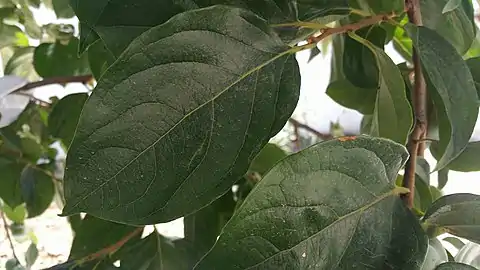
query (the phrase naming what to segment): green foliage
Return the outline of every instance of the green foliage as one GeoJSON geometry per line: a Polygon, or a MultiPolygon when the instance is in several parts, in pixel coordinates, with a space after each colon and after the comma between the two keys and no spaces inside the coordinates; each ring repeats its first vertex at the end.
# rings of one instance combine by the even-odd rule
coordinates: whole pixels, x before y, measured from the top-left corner
{"type": "MultiPolygon", "coordinates": [[[[466,245],[455,236],[443,239],[467,254],[472,243],[480,243],[479,196],[472,194],[443,195],[444,185],[459,183],[448,171],[480,172],[479,143],[471,140],[479,111],[480,75],[480,41],[471,0],[421,0],[418,8],[411,7],[411,0],[121,0],[0,0],[0,54],[4,78],[0,78],[0,140],[0,210],[12,238],[29,239],[28,249],[2,264],[8,269],[35,269],[38,254],[36,237],[26,229],[29,218],[40,216],[55,202],[69,220],[74,236],[68,261],[50,269],[142,270],[171,269],[180,270],[203,269],[473,269],[474,263],[452,257],[436,236],[446,232],[474,242],[466,245]],[[325,93],[338,104],[363,114],[360,133],[344,137],[340,124],[332,122],[330,134],[323,134],[291,118],[299,100],[301,75],[296,52],[309,52],[308,61],[332,53],[330,80],[325,93]],[[83,82],[86,91],[40,101],[33,93],[36,87],[52,84],[63,84],[83,82]],[[184,239],[170,238],[147,226],[171,221],[183,217],[184,239]],[[59,18],[78,18],[80,27],[55,21],[43,25],[36,22],[38,8],[50,9],[59,18]],[[1,106],[13,96],[29,99],[28,105],[8,104],[22,112],[13,117],[1,106]],[[396,65],[385,49],[389,41],[404,61],[396,65]],[[423,157],[424,145],[438,161],[434,169],[423,157]],[[283,129],[291,141],[286,144],[274,137],[283,129]],[[417,26],[411,13],[420,12],[424,26],[417,26]],[[427,92],[423,94],[418,72],[424,74],[427,92]],[[431,184],[434,171],[438,171],[437,186],[431,184]],[[414,181],[413,193],[406,188],[414,181]],[[18,86],[9,87],[11,78],[18,86]],[[314,138],[305,137],[308,130],[314,138]]],[[[328,76],[324,70],[317,70],[318,76],[328,76]]]]}

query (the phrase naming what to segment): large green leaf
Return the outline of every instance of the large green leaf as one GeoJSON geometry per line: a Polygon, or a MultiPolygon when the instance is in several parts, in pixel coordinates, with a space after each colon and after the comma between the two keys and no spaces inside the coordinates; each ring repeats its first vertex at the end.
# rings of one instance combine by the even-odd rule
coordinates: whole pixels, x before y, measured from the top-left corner
{"type": "Polygon", "coordinates": [[[295,109],[299,93],[299,70],[291,49],[283,44],[276,34],[269,29],[265,22],[250,12],[228,7],[218,6],[184,13],[176,16],[167,23],[152,29],[140,36],[103,76],[85,105],[67,159],[65,179],[65,216],[83,211],[110,220],[134,224],[166,222],[193,212],[208,204],[228,190],[247,170],[250,163],[272,136],[279,132],[295,109]]]}
{"type": "Polygon", "coordinates": [[[471,266],[466,264],[454,262],[447,262],[438,266],[435,270],[477,270],[477,268],[471,266]]]}
{"type": "Polygon", "coordinates": [[[51,135],[56,138],[60,138],[67,148],[71,143],[72,139],[73,139],[80,115],[83,107],[88,97],[87,93],[77,93],[66,96],[59,101],[53,108],[49,116],[48,121],[48,128],[51,135]]]}
{"type": "Polygon", "coordinates": [[[472,194],[453,194],[442,197],[433,203],[433,204],[426,212],[423,218],[424,225],[429,228],[437,228],[454,235],[478,242],[480,241],[480,196],[472,194]]]}
{"type": "Polygon", "coordinates": [[[55,187],[51,177],[39,170],[28,166],[23,169],[20,179],[20,183],[23,199],[25,201],[29,219],[40,215],[51,205],[55,194],[55,187]]]}
{"type": "Polygon", "coordinates": [[[440,138],[439,149],[441,156],[436,166],[435,170],[442,169],[459,156],[466,147],[468,143],[475,126],[478,114],[478,98],[472,76],[465,62],[461,57],[449,43],[434,31],[424,27],[418,27],[412,24],[408,24],[404,27],[412,40],[419,53],[425,75],[429,84],[429,92],[432,96],[439,121],[439,133],[440,138]]]}
{"type": "MultiPolygon", "coordinates": [[[[467,172],[480,171],[480,142],[469,142],[466,147],[462,153],[450,163],[446,166],[449,170],[463,172],[467,172]]],[[[429,149],[436,160],[441,159],[441,154],[439,151],[439,146],[438,142],[432,142],[432,143],[429,149]]]]}
{"type": "Polygon", "coordinates": [[[406,94],[405,84],[400,71],[390,58],[384,51],[368,41],[352,33],[351,36],[359,42],[365,45],[374,54],[379,71],[379,76],[378,87],[375,106],[370,134],[377,136],[391,139],[401,144],[405,144],[413,122],[412,115],[412,110],[406,94]]]}
{"type": "Polygon", "coordinates": [[[35,49],[34,56],[34,66],[37,72],[41,77],[68,76],[85,75],[90,74],[88,59],[85,55],[80,58],[77,57],[78,39],[72,38],[67,45],[65,45],[59,42],[53,43],[45,43],[41,44],[35,49]]]}
{"type": "Polygon", "coordinates": [[[449,0],[420,0],[421,8],[420,6],[423,24],[430,29],[434,30],[442,36],[455,47],[458,52],[462,55],[469,49],[476,35],[473,11],[471,1],[463,0],[461,6],[450,12],[442,14],[442,11],[449,0]]]}
{"type": "Polygon", "coordinates": [[[0,199],[6,203],[10,208],[14,209],[18,206],[24,202],[21,191],[20,181],[20,177],[23,167],[22,165],[14,163],[9,164],[0,167],[0,199]]]}
{"type": "Polygon", "coordinates": [[[375,106],[377,94],[377,89],[374,87],[367,89],[358,87],[354,85],[349,81],[344,79],[331,82],[326,90],[326,94],[336,102],[341,105],[348,108],[356,110],[363,114],[373,114],[375,106]]]}
{"type": "Polygon", "coordinates": [[[419,269],[423,262],[428,246],[428,240],[417,220],[398,197],[405,189],[396,187],[394,182],[398,172],[405,162],[408,156],[404,147],[385,139],[360,136],[353,139],[348,137],[321,143],[284,159],[273,168],[257,185],[224,228],[215,246],[196,266],[196,270],[210,269],[235,270],[246,269],[363,269],[367,266],[372,269],[419,269]]]}
{"type": "Polygon", "coordinates": [[[128,226],[110,222],[87,215],[86,215],[75,233],[75,237],[72,244],[69,257],[71,259],[80,259],[88,255],[99,251],[114,244],[122,239],[137,228],[136,227],[128,226]]]}
{"type": "Polygon", "coordinates": [[[261,175],[265,174],[269,170],[279,161],[287,156],[287,153],[282,149],[276,145],[269,142],[260,152],[254,159],[251,164],[249,170],[260,173],[261,175]]]}
{"type": "Polygon", "coordinates": [[[168,270],[187,270],[188,269],[186,254],[180,249],[176,247],[175,243],[159,234],[155,231],[144,239],[138,241],[127,248],[121,250],[121,254],[118,254],[120,261],[120,270],[168,270]]]}

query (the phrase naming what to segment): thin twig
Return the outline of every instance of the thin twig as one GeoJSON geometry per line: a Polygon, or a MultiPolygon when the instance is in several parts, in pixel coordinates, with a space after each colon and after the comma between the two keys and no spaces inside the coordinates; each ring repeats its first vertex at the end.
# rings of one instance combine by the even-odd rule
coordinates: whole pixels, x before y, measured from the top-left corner
{"type": "Polygon", "coordinates": [[[46,78],[40,81],[34,82],[29,83],[15,90],[15,92],[28,90],[39,87],[54,84],[78,83],[83,83],[83,84],[87,83],[93,79],[93,75],[83,75],[79,76],[70,76],[56,77],[46,78]]]}
{"type": "Polygon", "coordinates": [[[12,251],[13,256],[17,262],[18,263],[20,264],[20,262],[16,254],[12,238],[11,239],[10,231],[8,227],[7,220],[4,212],[2,211],[0,211],[0,213],[3,223],[6,236],[10,245],[10,247],[12,251]]]}
{"type": "MultiPolygon", "coordinates": [[[[407,146],[410,156],[405,168],[405,172],[403,180],[403,186],[409,189],[410,193],[403,196],[404,201],[409,208],[413,208],[414,198],[415,180],[416,162],[417,156],[423,156],[425,148],[425,138],[427,127],[427,96],[425,79],[422,70],[421,63],[419,58],[417,49],[414,46],[413,50],[414,78],[414,87],[412,94],[413,109],[415,118],[414,128],[410,136],[407,146]]],[[[420,11],[420,5],[419,0],[405,0],[405,3],[409,20],[413,24],[420,26],[422,25],[422,19],[420,11]]]]}
{"type": "Polygon", "coordinates": [[[319,138],[323,140],[326,140],[333,139],[333,136],[329,134],[324,134],[305,124],[301,123],[298,121],[292,118],[290,118],[289,121],[292,125],[298,129],[299,128],[306,130],[313,134],[319,138]]]}

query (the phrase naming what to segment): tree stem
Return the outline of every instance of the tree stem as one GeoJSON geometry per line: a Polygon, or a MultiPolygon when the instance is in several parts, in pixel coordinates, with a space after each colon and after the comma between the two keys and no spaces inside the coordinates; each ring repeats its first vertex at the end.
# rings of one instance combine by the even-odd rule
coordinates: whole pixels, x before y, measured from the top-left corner
{"type": "Polygon", "coordinates": [[[17,262],[18,263],[20,264],[20,262],[16,254],[12,238],[10,234],[10,230],[8,226],[6,217],[4,212],[0,210],[0,216],[1,216],[4,227],[5,233],[11,249],[12,251],[13,256],[17,262]]]}
{"type": "MultiPolygon", "coordinates": [[[[403,186],[409,189],[410,193],[403,196],[404,201],[409,208],[413,208],[414,197],[416,164],[417,156],[423,156],[425,148],[425,138],[427,127],[427,97],[426,84],[417,50],[416,48],[413,48],[414,80],[414,88],[412,92],[412,99],[415,123],[413,131],[410,136],[407,146],[410,156],[405,168],[405,172],[403,180],[403,186]]],[[[405,0],[405,3],[409,20],[412,23],[419,26],[423,25],[420,10],[420,4],[419,0],[405,0]]]]}

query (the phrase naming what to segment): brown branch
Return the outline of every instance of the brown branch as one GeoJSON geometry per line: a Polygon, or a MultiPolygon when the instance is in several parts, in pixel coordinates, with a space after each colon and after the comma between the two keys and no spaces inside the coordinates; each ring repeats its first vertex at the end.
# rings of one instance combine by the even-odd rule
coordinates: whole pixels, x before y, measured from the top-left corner
{"type": "Polygon", "coordinates": [[[81,259],[76,261],[76,263],[80,265],[103,257],[108,255],[118,250],[119,249],[135,236],[143,231],[144,227],[139,227],[125,236],[117,242],[92,254],[89,255],[81,259]]]}
{"type": "Polygon", "coordinates": [[[13,241],[10,234],[10,230],[8,227],[7,220],[4,212],[0,210],[0,214],[3,222],[5,233],[11,249],[12,251],[13,256],[17,262],[17,263],[21,263],[20,262],[16,254],[14,246],[13,241]]]}
{"type": "MultiPolygon", "coordinates": [[[[414,198],[415,180],[416,162],[417,156],[423,156],[425,148],[425,138],[427,127],[427,97],[426,84],[422,69],[421,63],[419,58],[417,49],[413,47],[414,81],[414,88],[412,92],[412,99],[414,115],[414,128],[410,136],[407,146],[410,156],[405,168],[405,172],[402,185],[410,190],[410,193],[402,197],[409,208],[413,207],[414,198]]],[[[405,0],[405,3],[409,20],[413,24],[420,26],[423,24],[420,9],[420,5],[419,0],[405,0]]]]}
{"type": "Polygon", "coordinates": [[[339,27],[322,29],[320,36],[313,36],[308,39],[308,44],[317,43],[326,38],[332,35],[344,33],[358,30],[362,28],[376,24],[385,21],[389,20],[397,16],[393,14],[383,14],[371,16],[357,22],[350,24],[344,25],[339,27]]]}
{"type": "Polygon", "coordinates": [[[29,83],[15,90],[15,92],[28,90],[39,87],[54,84],[78,83],[83,83],[83,84],[87,83],[93,79],[93,75],[83,75],[79,76],[72,76],[56,77],[46,78],[40,81],[34,82],[29,83]]]}
{"type": "Polygon", "coordinates": [[[311,133],[323,140],[326,140],[333,139],[333,136],[329,134],[324,134],[319,132],[313,128],[296,120],[292,118],[290,118],[289,121],[297,130],[300,128],[306,130],[311,133]]]}

